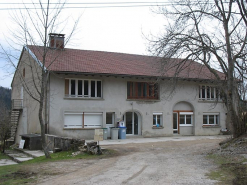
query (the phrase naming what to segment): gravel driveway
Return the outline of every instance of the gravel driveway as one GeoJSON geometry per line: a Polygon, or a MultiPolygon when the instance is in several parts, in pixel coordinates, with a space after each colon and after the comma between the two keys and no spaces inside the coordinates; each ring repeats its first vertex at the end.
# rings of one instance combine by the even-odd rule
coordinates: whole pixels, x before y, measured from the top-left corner
{"type": "Polygon", "coordinates": [[[181,141],[171,141],[147,143],[114,145],[105,146],[104,148],[114,149],[119,151],[122,155],[114,157],[94,160],[77,160],[72,162],[55,163],[54,170],[68,170],[68,174],[52,177],[54,178],[47,179],[40,184],[50,185],[81,184],[85,185],[100,184],[108,185],[129,184],[138,185],[145,184],[162,184],[166,185],[179,184],[193,184],[197,185],[201,184],[205,184],[209,185],[217,182],[207,178],[206,174],[217,167],[213,163],[205,158],[206,153],[219,146],[217,144],[225,138],[221,138],[209,139],[204,139],[181,141]],[[70,172],[68,168],[74,168],[74,171],[70,172]]]}

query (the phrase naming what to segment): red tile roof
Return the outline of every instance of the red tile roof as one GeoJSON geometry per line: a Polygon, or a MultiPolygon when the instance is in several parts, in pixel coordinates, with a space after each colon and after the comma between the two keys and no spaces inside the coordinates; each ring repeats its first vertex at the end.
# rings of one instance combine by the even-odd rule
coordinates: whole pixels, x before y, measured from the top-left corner
{"type": "MultiPolygon", "coordinates": [[[[189,60],[181,64],[182,59],[170,59],[165,61],[164,59],[158,57],[129,54],[86,50],[68,49],[63,50],[57,50],[49,49],[48,52],[45,65],[49,70],[56,72],[63,72],[99,74],[117,75],[121,75],[151,77],[174,77],[175,74],[178,78],[194,79],[215,79],[213,75],[205,66],[194,61],[189,60]]],[[[27,46],[37,58],[38,60],[42,61],[42,57],[43,47],[39,46],[27,46]]],[[[224,74],[220,72],[216,71],[223,80],[224,78],[224,74]]]]}

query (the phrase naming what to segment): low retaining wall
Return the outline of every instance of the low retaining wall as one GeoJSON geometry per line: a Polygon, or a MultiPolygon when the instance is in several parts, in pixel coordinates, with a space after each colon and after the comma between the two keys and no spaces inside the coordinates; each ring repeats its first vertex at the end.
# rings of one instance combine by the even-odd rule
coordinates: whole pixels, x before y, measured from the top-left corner
{"type": "Polygon", "coordinates": [[[86,145],[85,144],[85,140],[81,139],[76,139],[65,137],[58,136],[54,135],[50,135],[46,134],[46,141],[48,145],[48,150],[50,151],[54,151],[58,150],[62,151],[73,150],[78,150],[78,147],[86,145]]]}

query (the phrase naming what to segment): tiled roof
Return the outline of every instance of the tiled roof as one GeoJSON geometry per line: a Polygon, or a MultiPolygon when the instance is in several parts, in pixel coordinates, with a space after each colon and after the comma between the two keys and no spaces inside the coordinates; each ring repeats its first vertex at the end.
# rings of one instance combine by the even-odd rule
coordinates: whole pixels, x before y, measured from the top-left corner
{"type": "MultiPolygon", "coordinates": [[[[148,56],[129,54],[86,50],[68,49],[67,48],[64,50],[57,50],[49,49],[46,57],[46,61],[45,65],[47,69],[56,72],[63,72],[99,74],[119,75],[157,77],[173,77],[174,75],[180,78],[193,79],[214,79],[214,76],[210,72],[205,66],[194,61],[189,60],[181,64],[182,59],[173,59],[165,60],[158,57],[148,56]]],[[[37,58],[39,60],[42,62],[42,57],[43,47],[39,46],[27,46],[37,58]]],[[[216,71],[223,80],[224,78],[224,74],[216,71]]]]}

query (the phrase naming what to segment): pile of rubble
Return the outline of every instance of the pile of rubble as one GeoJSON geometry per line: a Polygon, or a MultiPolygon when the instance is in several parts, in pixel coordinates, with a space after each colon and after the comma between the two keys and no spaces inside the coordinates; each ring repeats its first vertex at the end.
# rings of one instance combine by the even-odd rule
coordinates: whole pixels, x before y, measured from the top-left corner
{"type": "Polygon", "coordinates": [[[82,153],[86,153],[85,152],[92,155],[101,155],[102,153],[101,147],[96,143],[98,142],[89,142],[85,144],[78,147],[78,151],[71,154],[74,156],[82,153]]]}

